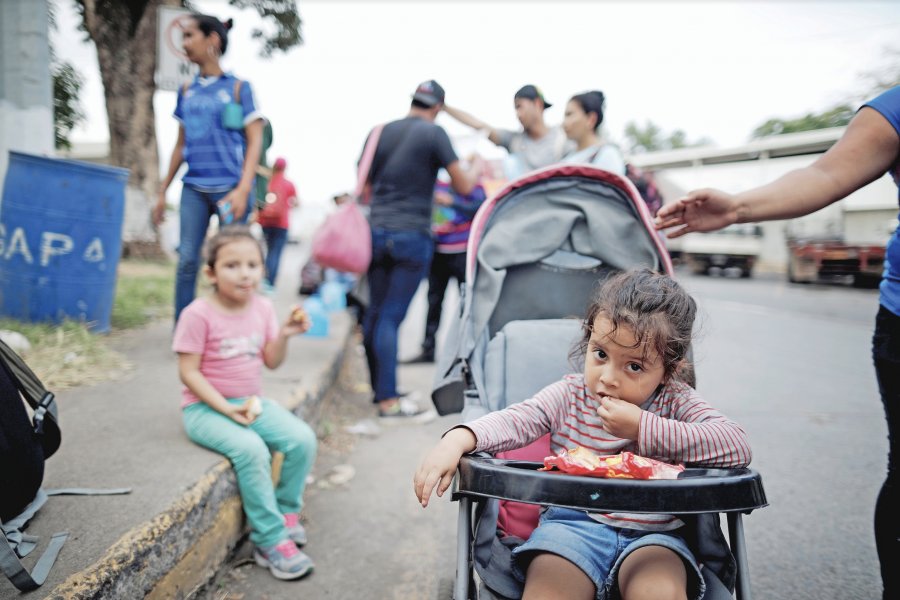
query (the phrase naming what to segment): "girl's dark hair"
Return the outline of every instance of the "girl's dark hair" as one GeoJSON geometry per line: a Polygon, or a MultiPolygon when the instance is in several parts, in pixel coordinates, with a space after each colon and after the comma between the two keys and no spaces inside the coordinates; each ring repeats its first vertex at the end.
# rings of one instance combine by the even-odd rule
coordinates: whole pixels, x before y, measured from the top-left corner
{"type": "Polygon", "coordinates": [[[676,375],[693,385],[693,372],[687,358],[696,311],[696,302],[678,283],[668,276],[645,268],[625,271],[611,276],[603,282],[591,302],[582,325],[583,335],[573,351],[573,357],[585,355],[596,319],[602,315],[613,324],[612,336],[623,324],[632,331],[636,340],[635,348],[640,347],[645,358],[654,353],[662,360],[666,379],[676,375]]]}
{"type": "Polygon", "coordinates": [[[212,33],[218,34],[220,41],[220,51],[222,55],[226,53],[228,42],[228,31],[233,27],[233,20],[229,18],[224,22],[214,17],[207,15],[196,13],[191,15],[197,24],[198,29],[207,37],[212,33]]]}
{"type": "Polygon", "coordinates": [[[599,129],[603,121],[605,105],[605,96],[600,90],[594,90],[575,95],[571,99],[571,101],[577,102],[585,113],[589,115],[592,113],[597,115],[597,122],[595,128],[599,129]]]}
{"type": "Polygon", "coordinates": [[[251,240],[259,249],[261,258],[265,257],[263,248],[259,241],[252,234],[248,225],[229,225],[221,228],[212,236],[208,238],[204,246],[204,255],[206,259],[206,264],[210,269],[214,268],[218,252],[221,248],[230,243],[244,239],[251,240]]]}

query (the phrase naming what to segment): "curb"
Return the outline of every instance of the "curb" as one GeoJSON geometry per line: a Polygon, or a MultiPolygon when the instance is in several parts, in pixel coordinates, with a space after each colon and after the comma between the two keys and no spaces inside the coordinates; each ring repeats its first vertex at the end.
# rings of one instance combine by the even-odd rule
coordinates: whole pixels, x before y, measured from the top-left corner
{"type": "MultiPolygon", "coordinates": [[[[163,513],[127,532],[94,564],[70,576],[47,595],[48,600],[87,600],[141,598],[152,600],[189,598],[212,578],[245,534],[245,524],[235,476],[228,460],[222,460],[207,472],[163,513]]],[[[348,349],[357,343],[354,326],[350,325],[344,335],[345,339],[329,365],[321,371],[314,388],[304,390],[285,405],[315,428],[318,420],[318,407],[335,382],[348,349]]]]}

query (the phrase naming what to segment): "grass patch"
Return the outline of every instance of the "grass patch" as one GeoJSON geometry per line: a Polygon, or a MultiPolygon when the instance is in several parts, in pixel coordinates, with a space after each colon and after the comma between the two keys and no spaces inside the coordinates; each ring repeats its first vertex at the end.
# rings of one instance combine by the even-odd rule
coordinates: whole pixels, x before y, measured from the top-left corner
{"type": "Polygon", "coordinates": [[[69,320],[58,325],[25,323],[8,319],[0,319],[0,328],[15,331],[25,336],[32,347],[22,354],[27,363],[48,389],[55,391],[66,389],[76,386],[96,383],[118,377],[127,372],[131,365],[124,356],[110,348],[106,339],[90,332],[83,323],[69,320]]]}
{"type": "Polygon", "coordinates": [[[25,335],[31,346],[30,350],[22,353],[27,363],[49,389],[56,391],[82,385],[87,385],[118,378],[128,371],[132,366],[123,355],[110,348],[110,340],[123,331],[144,325],[157,318],[171,318],[173,311],[175,268],[173,263],[141,260],[120,260],[114,303],[110,319],[112,331],[110,336],[98,335],[90,332],[84,323],[69,319],[58,325],[42,323],[30,323],[0,318],[0,330],[10,330],[25,335]]]}
{"type": "Polygon", "coordinates": [[[115,329],[127,329],[141,326],[156,318],[173,316],[175,269],[173,264],[167,263],[143,261],[129,261],[123,260],[120,267],[110,325],[115,329]]]}

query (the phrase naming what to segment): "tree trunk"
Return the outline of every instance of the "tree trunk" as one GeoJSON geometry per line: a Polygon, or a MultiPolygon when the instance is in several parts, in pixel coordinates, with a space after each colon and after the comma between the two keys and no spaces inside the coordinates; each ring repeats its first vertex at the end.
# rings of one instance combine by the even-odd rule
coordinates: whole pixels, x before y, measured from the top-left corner
{"type": "Polygon", "coordinates": [[[126,246],[126,255],[130,245],[147,246],[159,251],[158,237],[150,218],[150,209],[156,200],[159,181],[159,169],[153,100],[155,88],[154,73],[156,68],[157,14],[159,5],[183,6],[181,0],[78,0],[83,10],[84,26],[97,48],[99,66],[104,90],[109,126],[111,164],[127,168],[130,172],[128,205],[126,209],[126,224],[123,236],[126,246]]]}

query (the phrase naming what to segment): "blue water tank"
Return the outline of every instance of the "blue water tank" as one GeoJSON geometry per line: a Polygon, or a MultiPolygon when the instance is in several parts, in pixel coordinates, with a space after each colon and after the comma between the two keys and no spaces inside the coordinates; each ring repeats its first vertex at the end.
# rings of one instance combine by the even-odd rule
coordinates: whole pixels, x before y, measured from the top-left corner
{"type": "Polygon", "coordinates": [[[109,332],[121,246],[126,184],[129,170],[72,160],[56,159],[10,151],[0,210],[0,315],[26,321],[47,321],[57,323],[67,318],[85,321],[94,332],[109,332]]]}
{"type": "Polygon", "coordinates": [[[312,295],[303,302],[303,307],[310,319],[311,323],[310,329],[304,334],[308,337],[328,337],[330,321],[329,314],[324,305],[321,298],[317,295],[312,295]]]}

